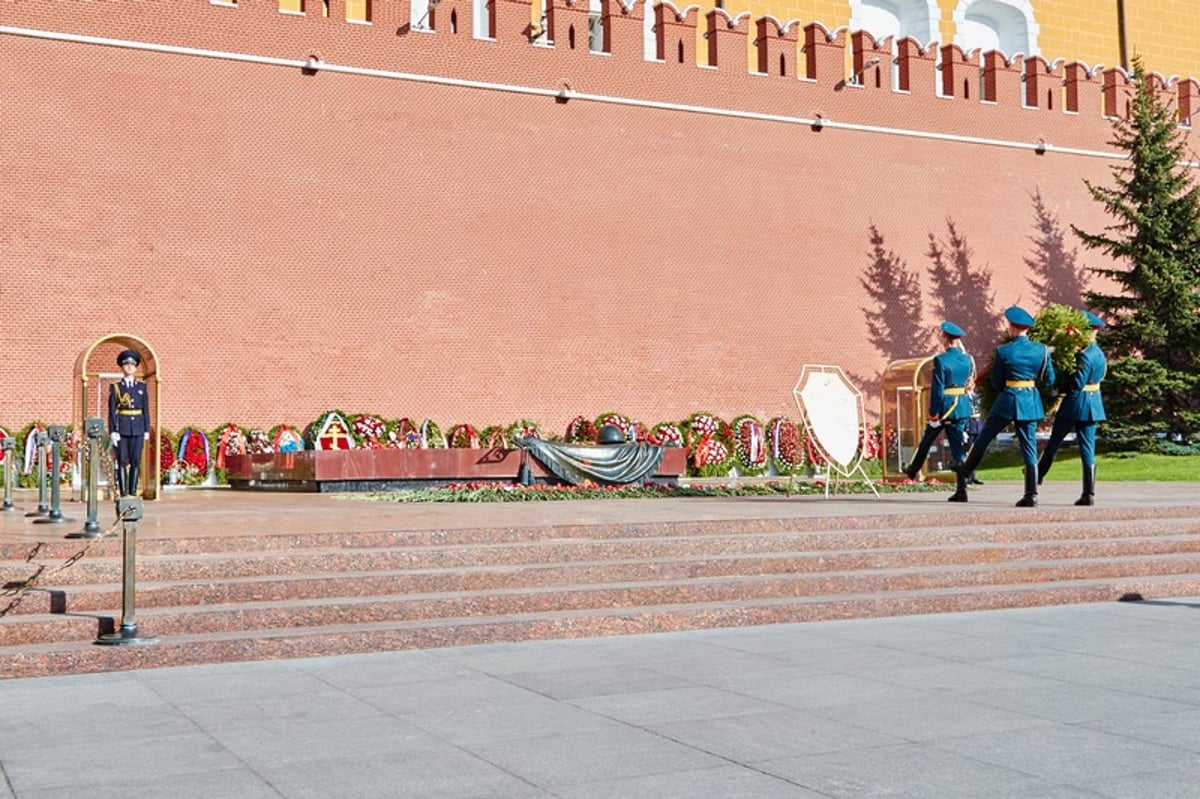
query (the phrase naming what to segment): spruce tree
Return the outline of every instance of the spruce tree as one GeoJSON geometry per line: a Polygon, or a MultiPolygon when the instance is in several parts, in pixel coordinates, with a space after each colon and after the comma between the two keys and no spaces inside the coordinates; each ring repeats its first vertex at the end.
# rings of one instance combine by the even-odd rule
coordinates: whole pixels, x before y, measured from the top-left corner
{"type": "Polygon", "coordinates": [[[1113,186],[1099,186],[1085,180],[1089,192],[1114,221],[1100,233],[1087,233],[1072,225],[1085,246],[1110,256],[1113,266],[1091,268],[1116,286],[1112,293],[1095,290],[1085,294],[1089,305],[1110,324],[1100,340],[1111,361],[1103,392],[1109,420],[1107,430],[1113,437],[1148,442],[1156,433],[1167,433],[1172,441],[1192,440],[1200,429],[1200,196],[1174,109],[1147,80],[1141,60],[1135,58],[1133,77],[1135,93],[1128,119],[1116,118],[1111,144],[1128,153],[1128,161],[1112,168],[1113,186]]]}
{"type": "Polygon", "coordinates": [[[873,223],[869,228],[871,248],[870,263],[858,279],[871,301],[870,307],[863,308],[870,341],[889,361],[926,354],[934,344],[931,329],[923,323],[923,303],[919,277],[895,252],[885,248],[883,235],[873,223]]]}

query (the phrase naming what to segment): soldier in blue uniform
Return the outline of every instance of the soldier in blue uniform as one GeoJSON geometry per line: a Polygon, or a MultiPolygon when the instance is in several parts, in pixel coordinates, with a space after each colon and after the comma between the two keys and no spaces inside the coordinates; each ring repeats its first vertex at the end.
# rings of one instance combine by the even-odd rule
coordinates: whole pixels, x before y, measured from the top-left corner
{"type": "Polygon", "coordinates": [[[112,384],[108,404],[110,437],[112,445],[116,451],[116,478],[120,496],[136,495],[139,477],[140,464],[144,440],[148,439],[150,430],[148,393],[146,383],[136,379],[135,373],[141,362],[141,357],[136,351],[128,349],[121,352],[116,360],[124,375],[120,381],[112,384]]]}
{"type": "Polygon", "coordinates": [[[965,463],[955,469],[958,478],[955,492],[950,501],[967,502],[967,479],[976,469],[990,443],[1000,431],[1010,423],[1014,426],[1025,468],[1023,497],[1015,504],[1019,507],[1034,507],[1037,503],[1038,483],[1036,425],[1046,415],[1037,384],[1052,386],[1056,379],[1048,347],[1030,340],[1026,333],[1035,320],[1028,312],[1014,305],[1004,313],[1012,340],[996,349],[990,377],[992,385],[999,393],[988,415],[978,439],[967,456],[965,463]]]}
{"type": "Polygon", "coordinates": [[[1093,505],[1095,489],[1095,440],[1097,423],[1106,420],[1100,389],[1100,384],[1106,373],[1107,363],[1105,355],[1096,342],[1097,332],[1106,326],[1104,321],[1090,311],[1084,311],[1091,329],[1089,345],[1076,354],[1071,386],[1067,391],[1056,415],[1050,437],[1038,463],[1038,483],[1040,484],[1052,466],[1055,455],[1068,432],[1075,431],[1083,470],[1081,495],[1074,505],[1093,505]]]}
{"type": "Polygon", "coordinates": [[[972,408],[966,397],[966,387],[975,377],[975,361],[962,349],[960,339],[966,334],[959,326],[946,320],[939,327],[944,351],[933,358],[928,425],[910,464],[903,471],[910,480],[916,480],[934,442],[944,430],[954,464],[961,464],[965,457],[965,426],[972,413],[972,408]]]}

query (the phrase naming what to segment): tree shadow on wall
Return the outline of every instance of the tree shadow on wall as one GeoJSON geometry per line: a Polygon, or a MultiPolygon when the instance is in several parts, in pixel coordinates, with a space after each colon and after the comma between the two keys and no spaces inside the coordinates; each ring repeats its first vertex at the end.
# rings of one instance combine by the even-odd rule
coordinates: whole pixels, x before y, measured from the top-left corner
{"type": "Polygon", "coordinates": [[[1029,239],[1033,244],[1032,252],[1023,260],[1034,276],[1032,282],[1036,298],[1041,306],[1056,303],[1076,307],[1082,303],[1084,294],[1088,287],[1087,269],[1079,264],[1077,258],[1078,248],[1067,249],[1064,232],[1057,216],[1047,208],[1039,189],[1032,194],[1036,234],[1029,239]]]}
{"type": "Polygon", "coordinates": [[[932,231],[928,235],[929,246],[926,255],[931,261],[929,272],[933,288],[936,315],[943,319],[955,322],[966,330],[968,339],[974,346],[967,349],[990,349],[1001,334],[995,303],[995,294],[991,284],[992,272],[986,268],[975,268],[972,264],[972,251],[964,236],[959,233],[953,219],[946,218],[947,237],[941,241],[932,231]]]}
{"type": "MultiPolygon", "coordinates": [[[[871,306],[863,308],[870,343],[883,355],[886,362],[918,356],[930,352],[933,342],[929,329],[923,324],[923,299],[918,272],[909,269],[899,255],[885,247],[883,235],[873,223],[869,228],[871,250],[868,254],[869,263],[858,279],[871,301],[871,306]]],[[[865,394],[877,395],[880,384],[880,374],[870,378],[855,374],[854,378],[865,394]]]]}

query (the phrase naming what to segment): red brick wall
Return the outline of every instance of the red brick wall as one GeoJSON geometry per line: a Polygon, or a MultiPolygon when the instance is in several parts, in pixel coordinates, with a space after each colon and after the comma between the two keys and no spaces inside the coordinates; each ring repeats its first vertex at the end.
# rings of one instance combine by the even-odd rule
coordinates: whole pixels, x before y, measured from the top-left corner
{"type": "MultiPolygon", "coordinates": [[[[0,338],[6,355],[0,424],[69,420],[74,360],[97,338],[119,330],[145,338],[160,357],[166,427],[305,423],[327,408],[492,425],[527,416],[559,429],[574,415],[619,410],[652,423],[706,409],[722,415],[796,413],[790,390],[805,362],[840,364],[863,378],[877,377],[885,362],[865,334],[859,273],[868,265],[870,224],[911,267],[925,270],[927,237],[951,219],[992,275],[999,306],[1033,296],[1025,259],[1035,234],[1030,195],[1037,190],[1060,221],[1096,230],[1106,222],[1081,180],[1106,181],[1110,160],[788,124],[412,82],[31,38],[0,34],[4,134],[0,138],[0,338]]],[[[498,1],[497,42],[471,40],[468,2],[443,0],[436,35],[407,31],[408,5],[377,0],[371,26],[346,24],[335,0],[328,19],[281,16],[264,0],[215,7],[205,0],[74,2],[0,0],[0,25],[295,59],[314,54],[334,64],[580,92],[829,120],[1104,150],[1110,126],[1099,114],[1103,75],[1083,76],[1078,114],[1018,107],[1019,72],[990,71],[997,104],[980,104],[977,79],[970,99],[935,97],[930,81],[915,78],[911,93],[847,86],[831,68],[845,34],[832,44],[810,26],[810,80],[747,74],[743,51],[720,55],[720,69],[642,61],[639,19],[613,21],[612,55],[566,50],[530,46],[522,36],[529,7],[498,1]],[[460,35],[443,30],[456,8],[460,35]]],[[[910,75],[931,76],[932,65],[913,62],[910,75]]],[[[958,318],[968,328],[979,321],[965,308],[958,318]]]]}

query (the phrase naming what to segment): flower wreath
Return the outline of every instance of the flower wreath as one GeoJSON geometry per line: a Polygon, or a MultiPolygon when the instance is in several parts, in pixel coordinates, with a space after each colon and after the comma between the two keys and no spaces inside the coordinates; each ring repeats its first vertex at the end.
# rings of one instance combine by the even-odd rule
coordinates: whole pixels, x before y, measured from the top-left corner
{"type": "Polygon", "coordinates": [[[793,475],[803,470],[806,460],[801,434],[796,426],[785,416],[772,418],[767,427],[767,434],[771,459],[776,473],[782,475],[793,475]]]}
{"type": "Polygon", "coordinates": [[[355,448],[355,442],[352,436],[351,427],[345,414],[339,410],[331,410],[323,414],[309,426],[307,437],[311,444],[313,449],[322,450],[349,450],[355,448]]]}
{"type": "Polygon", "coordinates": [[[647,442],[657,446],[668,447],[684,447],[684,438],[679,426],[672,422],[662,422],[653,426],[646,438],[647,442]]]}
{"type": "Polygon", "coordinates": [[[756,418],[750,415],[736,417],[731,425],[734,441],[734,454],[736,458],[736,467],[741,475],[760,475],[768,469],[769,462],[763,426],[756,418]]]}
{"type": "Polygon", "coordinates": [[[387,425],[380,417],[368,414],[361,414],[353,418],[350,428],[356,448],[369,449],[379,449],[383,447],[386,437],[387,425]]]}
{"type": "MultiPolygon", "coordinates": [[[[11,433],[4,427],[0,425],[0,439],[11,438],[11,433]]],[[[3,464],[8,455],[7,456],[8,450],[0,450],[0,464],[3,464]]],[[[15,451],[16,441],[14,438],[14,453],[15,451]]]]}
{"type": "Polygon", "coordinates": [[[230,455],[241,455],[246,453],[246,433],[234,423],[229,423],[224,426],[213,431],[213,435],[216,445],[215,467],[219,470],[224,470],[226,466],[226,458],[230,455]]]}
{"type": "Polygon", "coordinates": [[[824,455],[816,443],[811,431],[806,429],[803,436],[805,453],[808,463],[817,468],[828,466],[828,462],[824,455]]]}
{"type": "Polygon", "coordinates": [[[593,444],[597,442],[598,429],[592,421],[579,414],[567,426],[564,437],[565,443],[581,444],[593,444]]]}
{"type": "Polygon", "coordinates": [[[443,449],[447,448],[447,442],[438,425],[430,419],[426,419],[423,423],[421,429],[421,435],[424,447],[431,449],[443,449]]]}
{"type": "Polygon", "coordinates": [[[594,422],[597,431],[605,425],[611,425],[617,427],[628,438],[629,431],[633,423],[630,418],[614,412],[599,415],[594,422]]]}
{"type": "Polygon", "coordinates": [[[304,438],[298,430],[287,424],[280,424],[273,427],[268,433],[274,451],[281,453],[299,451],[305,449],[304,438]]]}
{"type": "Polygon", "coordinates": [[[455,426],[451,428],[448,434],[448,443],[450,448],[463,448],[478,449],[481,445],[479,434],[471,424],[464,423],[455,426]]]}
{"type": "Polygon", "coordinates": [[[30,475],[36,466],[36,433],[45,432],[46,426],[39,421],[35,421],[24,427],[20,433],[19,444],[22,448],[23,456],[21,474],[30,475]]]}
{"type": "Polygon", "coordinates": [[[202,477],[207,474],[211,460],[209,439],[203,432],[194,428],[190,428],[180,432],[176,455],[176,465],[190,467],[202,477]]]}
{"type": "Polygon", "coordinates": [[[685,441],[691,450],[693,474],[700,476],[722,476],[727,474],[732,465],[731,456],[732,431],[728,424],[714,415],[706,413],[694,413],[684,423],[685,441]]]}
{"type": "Polygon", "coordinates": [[[510,443],[508,439],[504,428],[497,426],[490,426],[485,428],[480,434],[480,440],[483,447],[489,449],[510,449],[510,443]]]}
{"type": "Polygon", "coordinates": [[[164,474],[168,472],[174,465],[176,461],[175,449],[176,443],[168,431],[162,430],[159,434],[159,459],[160,471],[164,474]]]}
{"type": "Polygon", "coordinates": [[[251,454],[268,454],[274,452],[274,446],[271,437],[268,432],[260,428],[252,428],[248,434],[248,438],[247,451],[251,454]]]}
{"type": "Polygon", "coordinates": [[[507,438],[510,442],[516,437],[542,439],[543,435],[537,422],[526,419],[518,419],[509,426],[506,431],[507,438]]]}
{"type": "MultiPolygon", "coordinates": [[[[1047,416],[1054,414],[1061,400],[1060,394],[1068,387],[1075,369],[1075,355],[1090,344],[1090,328],[1086,316],[1079,310],[1060,304],[1050,304],[1035,316],[1035,324],[1028,331],[1028,339],[1047,345],[1051,351],[1050,357],[1056,373],[1057,385],[1048,387],[1038,381],[1037,385],[1047,416]]],[[[1007,336],[995,344],[986,364],[977,376],[976,383],[982,412],[988,413],[1000,393],[993,386],[990,379],[995,357],[995,349],[1013,339],[1007,336]]]]}
{"type": "Polygon", "coordinates": [[[411,419],[406,417],[395,421],[388,426],[386,436],[386,447],[396,449],[419,449],[423,447],[422,435],[411,419]]]}
{"type": "Polygon", "coordinates": [[[864,428],[860,430],[859,447],[862,461],[874,461],[880,457],[882,450],[882,442],[880,430],[875,427],[870,428],[864,428]]]}

